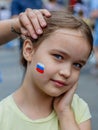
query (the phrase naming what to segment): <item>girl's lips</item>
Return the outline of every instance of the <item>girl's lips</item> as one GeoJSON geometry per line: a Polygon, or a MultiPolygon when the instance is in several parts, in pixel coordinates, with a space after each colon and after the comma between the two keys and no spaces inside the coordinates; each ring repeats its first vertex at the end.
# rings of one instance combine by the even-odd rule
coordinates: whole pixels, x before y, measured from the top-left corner
{"type": "Polygon", "coordinates": [[[57,87],[63,87],[67,85],[62,81],[58,80],[56,80],[50,79],[52,80],[50,81],[53,81],[57,87]]]}

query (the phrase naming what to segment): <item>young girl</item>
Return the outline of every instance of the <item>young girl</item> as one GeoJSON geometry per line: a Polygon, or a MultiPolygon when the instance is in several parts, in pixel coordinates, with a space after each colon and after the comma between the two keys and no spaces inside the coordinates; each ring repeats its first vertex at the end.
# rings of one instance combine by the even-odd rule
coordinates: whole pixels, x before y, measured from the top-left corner
{"type": "Polygon", "coordinates": [[[93,45],[92,46],[93,40],[92,35],[90,30],[88,26],[80,19],[75,17],[67,12],[61,11],[51,12],[52,17],[46,18],[47,27],[43,29],[43,34],[39,36],[39,38],[34,40],[30,37],[26,37],[23,47],[21,60],[23,65],[26,69],[26,73],[22,84],[18,90],[11,95],[1,101],[0,106],[0,130],[91,130],[90,119],[91,117],[88,106],[75,92],[77,86],[80,73],[81,70],[86,63],[92,51],[93,45]]]}

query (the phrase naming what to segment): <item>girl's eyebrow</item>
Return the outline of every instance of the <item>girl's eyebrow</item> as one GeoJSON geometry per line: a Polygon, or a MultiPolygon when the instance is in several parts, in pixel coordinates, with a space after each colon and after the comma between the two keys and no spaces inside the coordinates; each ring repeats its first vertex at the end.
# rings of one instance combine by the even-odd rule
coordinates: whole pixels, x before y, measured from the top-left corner
{"type": "Polygon", "coordinates": [[[62,50],[54,49],[52,49],[52,52],[60,53],[61,54],[66,55],[70,57],[70,55],[66,52],[62,50]]]}
{"type": "MultiPolygon", "coordinates": [[[[71,57],[70,56],[70,54],[69,53],[62,50],[54,49],[52,51],[57,53],[57,52],[65,56],[71,57]]],[[[77,61],[83,63],[81,64],[85,65],[87,61],[87,59],[85,59],[83,60],[82,58],[81,60],[77,60],[77,61]]]]}

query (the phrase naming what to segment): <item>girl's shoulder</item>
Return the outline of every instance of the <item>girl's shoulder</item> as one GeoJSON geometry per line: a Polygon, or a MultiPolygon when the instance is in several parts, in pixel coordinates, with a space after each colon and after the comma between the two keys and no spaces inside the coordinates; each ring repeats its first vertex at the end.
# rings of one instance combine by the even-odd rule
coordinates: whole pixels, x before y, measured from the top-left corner
{"type": "Polygon", "coordinates": [[[76,94],[75,94],[73,98],[72,104],[72,108],[75,115],[75,117],[78,123],[80,123],[87,120],[91,118],[91,116],[89,108],[87,102],[86,102],[76,94]]]}
{"type": "Polygon", "coordinates": [[[9,111],[8,110],[10,109],[8,109],[9,105],[11,102],[10,103],[11,99],[12,96],[11,95],[5,98],[0,101],[0,122],[3,121],[3,117],[9,113],[9,111]]]}
{"type": "Polygon", "coordinates": [[[12,102],[12,95],[9,96],[5,98],[0,101],[0,116],[2,112],[3,114],[4,112],[4,111],[8,109],[8,106],[10,106],[12,102]]]}

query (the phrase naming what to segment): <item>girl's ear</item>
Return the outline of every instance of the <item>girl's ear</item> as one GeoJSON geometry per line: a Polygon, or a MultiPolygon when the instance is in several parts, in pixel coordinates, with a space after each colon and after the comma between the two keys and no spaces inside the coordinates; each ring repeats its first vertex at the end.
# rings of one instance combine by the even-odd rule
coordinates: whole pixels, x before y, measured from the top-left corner
{"type": "Polygon", "coordinates": [[[30,39],[26,39],[24,42],[23,47],[23,55],[25,59],[25,60],[30,62],[32,60],[33,52],[34,54],[34,49],[33,44],[30,39]]]}

